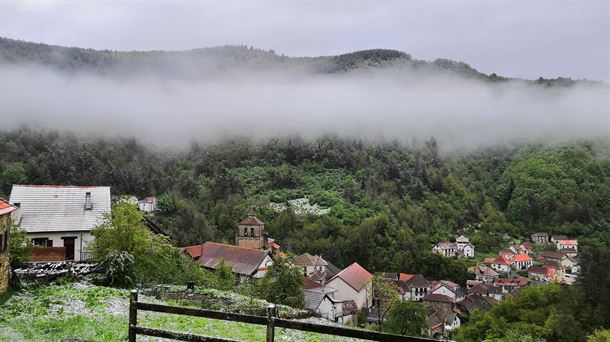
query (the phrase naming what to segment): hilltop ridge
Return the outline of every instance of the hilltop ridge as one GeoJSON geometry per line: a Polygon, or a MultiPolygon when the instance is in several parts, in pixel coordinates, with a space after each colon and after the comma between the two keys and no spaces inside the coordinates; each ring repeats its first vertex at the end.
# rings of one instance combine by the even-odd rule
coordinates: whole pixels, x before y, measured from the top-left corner
{"type": "MultiPolygon", "coordinates": [[[[0,37],[0,64],[10,65],[19,64],[38,64],[68,72],[78,72],[82,71],[106,74],[143,74],[148,73],[164,77],[183,79],[194,79],[214,77],[229,73],[246,71],[259,73],[284,72],[291,74],[336,74],[360,72],[374,70],[390,70],[398,73],[433,74],[446,75],[491,82],[502,82],[516,79],[481,72],[466,63],[442,58],[431,61],[413,59],[411,55],[405,52],[389,49],[375,49],[363,50],[337,55],[313,57],[292,57],[276,54],[274,50],[267,50],[241,45],[228,45],[216,47],[208,47],[177,51],[128,51],[98,50],[75,47],[67,47],[30,42],[0,37]]],[[[539,79],[531,82],[547,85],[571,85],[577,82],[571,79],[559,77],[555,79],[539,79]]]]}

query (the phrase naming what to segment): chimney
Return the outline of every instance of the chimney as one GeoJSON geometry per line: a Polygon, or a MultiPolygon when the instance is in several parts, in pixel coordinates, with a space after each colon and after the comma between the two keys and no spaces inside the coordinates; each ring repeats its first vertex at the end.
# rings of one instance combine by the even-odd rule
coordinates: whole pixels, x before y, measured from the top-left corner
{"type": "Polygon", "coordinates": [[[86,192],[86,199],[85,206],[85,210],[92,210],[91,192],[86,192]]]}

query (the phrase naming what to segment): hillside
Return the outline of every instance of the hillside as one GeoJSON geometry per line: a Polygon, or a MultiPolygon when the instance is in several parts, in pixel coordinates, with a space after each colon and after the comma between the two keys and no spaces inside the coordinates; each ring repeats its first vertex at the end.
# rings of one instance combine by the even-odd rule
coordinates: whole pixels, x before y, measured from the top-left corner
{"type": "MultiPolygon", "coordinates": [[[[277,54],[272,50],[265,50],[244,46],[231,46],[200,48],[183,51],[123,51],[97,50],[74,47],[64,47],[23,41],[0,37],[0,63],[5,65],[34,63],[70,72],[92,72],[123,77],[142,74],[181,79],[202,79],[247,71],[261,73],[318,74],[333,74],[387,69],[397,72],[427,75],[431,74],[455,76],[492,82],[503,82],[511,79],[493,74],[488,75],[480,72],[466,63],[443,59],[428,61],[414,59],[407,53],[395,50],[377,49],[359,51],[333,56],[309,57],[289,57],[277,54]]],[[[576,83],[569,79],[560,77],[555,79],[539,79],[533,83],[549,85],[571,85],[576,83]]]]}
{"type": "Polygon", "coordinates": [[[610,245],[610,165],[605,147],[599,141],[542,145],[527,144],[482,149],[466,153],[441,154],[434,139],[420,145],[409,146],[397,143],[372,143],[360,140],[328,136],[310,140],[297,138],[273,139],[258,142],[246,139],[235,139],[212,145],[193,145],[186,151],[169,153],[152,150],[134,140],[105,140],[23,129],[18,131],[0,133],[0,174],[4,196],[8,196],[12,183],[111,185],[113,195],[159,196],[163,212],[152,218],[171,235],[178,246],[206,241],[233,241],[236,224],[243,218],[249,206],[257,207],[257,215],[266,222],[270,235],[279,241],[283,249],[290,252],[319,254],[341,267],[356,261],[371,271],[423,273],[435,279],[446,278],[464,282],[467,277],[464,263],[430,255],[429,251],[434,243],[467,233],[480,252],[493,251],[504,245],[507,238],[527,239],[531,233],[542,230],[552,234],[565,234],[578,239],[582,245],[610,245]],[[330,208],[330,213],[322,215],[295,215],[292,210],[277,212],[270,207],[270,202],[281,203],[308,196],[310,204],[330,208]]]}

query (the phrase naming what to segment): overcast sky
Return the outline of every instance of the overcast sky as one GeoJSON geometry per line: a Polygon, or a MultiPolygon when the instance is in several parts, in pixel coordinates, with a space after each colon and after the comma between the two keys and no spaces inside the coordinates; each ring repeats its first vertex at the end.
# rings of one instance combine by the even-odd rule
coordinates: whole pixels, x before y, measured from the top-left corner
{"type": "Polygon", "coordinates": [[[402,50],[419,59],[449,58],[466,62],[483,72],[529,78],[562,76],[610,81],[610,1],[445,1],[421,2],[412,1],[390,2],[346,1],[295,1],[287,3],[254,1],[100,1],[82,2],[16,1],[0,0],[0,36],[59,45],[119,50],[169,50],[233,44],[250,45],[293,56],[330,55],[371,48],[386,48],[402,50]]]}

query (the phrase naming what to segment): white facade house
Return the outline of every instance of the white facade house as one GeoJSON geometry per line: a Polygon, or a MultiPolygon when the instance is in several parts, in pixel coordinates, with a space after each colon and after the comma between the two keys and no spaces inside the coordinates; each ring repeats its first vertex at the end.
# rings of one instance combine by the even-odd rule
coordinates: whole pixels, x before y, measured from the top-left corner
{"type": "Polygon", "coordinates": [[[434,246],[432,250],[434,253],[442,255],[446,257],[453,257],[457,255],[458,249],[456,245],[450,242],[439,242],[434,246]]]}
{"type": "Polygon", "coordinates": [[[150,196],[138,201],[138,205],[140,210],[146,213],[153,212],[157,211],[157,198],[152,196],[150,196]]]}
{"type": "Polygon", "coordinates": [[[47,249],[35,249],[43,259],[34,261],[59,261],[64,260],[83,261],[88,258],[87,247],[92,240],[91,230],[104,222],[105,218],[111,213],[110,187],[98,186],[62,186],[40,185],[13,185],[9,201],[13,205],[19,208],[19,213],[15,219],[17,224],[25,231],[35,246],[46,248],[47,249]],[[47,255],[60,260],[43,260],[47,251],[47,255]],[[57,253],[64,253],[63,257],[57,253]]]}
{"type": "Polygon", "coordinates": [[[337,290],[334,294],[334,299],[341,301],[353,300],[355,303],[358,309],[371,307],[372,303],[372,275],[355,262],[329,280],[326,285],[337,290]]]}
{"type": "Polygon", "coordinates": [[[510,272],[512,263],[510,260],[501,255],[500,255],[493,261],[492,261],[490,265],[491,265],[492,269],[498,272],[503,272],[505,273],[510,272]]]}
{"type": "Polygon", "coordinates": [[[472,243],[468,243],[464,245],[460,251],[461,251],[465,258],[473,258],[475,254],[475,250],[474,245],[470,244],[472,243]]]}

